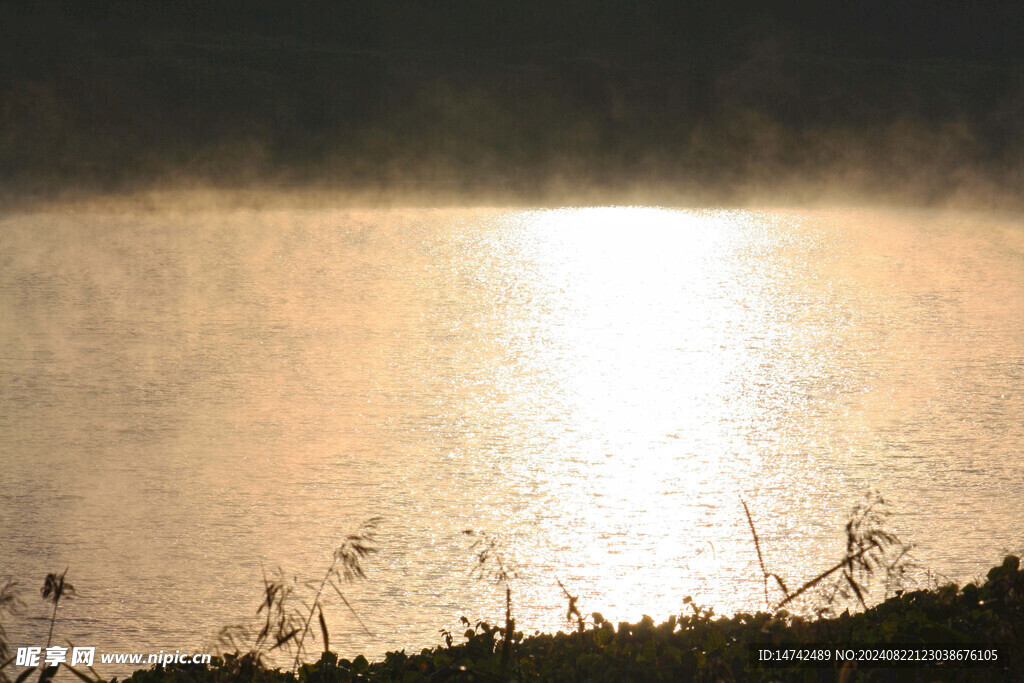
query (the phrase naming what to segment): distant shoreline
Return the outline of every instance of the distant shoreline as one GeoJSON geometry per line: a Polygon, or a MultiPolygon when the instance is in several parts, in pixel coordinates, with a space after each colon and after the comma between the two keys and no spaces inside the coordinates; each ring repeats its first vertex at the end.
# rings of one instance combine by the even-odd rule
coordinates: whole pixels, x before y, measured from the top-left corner
{"type": "Polygon", "coordinates": [[[707,189],[681,184],[651,182],[586,188],[563,185],[542,189],[523,189],[507,185],[492,186],[485,182],[414,180],[375,184],[298,183],[271,181],[232,184],[197,179],[167,183],[131,183],[102,187],[83,182],[49,183],[19,182],[0,187],[0,215],[41,211],[84,213],[114,211],[277,210],[483,208],[534,209],[598,206],[649,206],[686,209],[728,208],[745,209],[857,210],[862,209],[936,210],[1016,218],[1024,208],[1024,195],[989,185],[983,193],[955,193],[941,197],[918,196],[894,186],[889,192],[870,192],[852,187],[842,192],[827,186],[794,188],[746,187],[707,189]]]}

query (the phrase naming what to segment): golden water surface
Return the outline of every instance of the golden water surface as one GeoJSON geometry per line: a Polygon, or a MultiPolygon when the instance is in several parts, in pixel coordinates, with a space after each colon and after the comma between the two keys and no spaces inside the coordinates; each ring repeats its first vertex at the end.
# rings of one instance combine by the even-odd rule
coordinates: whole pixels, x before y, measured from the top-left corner
{"type": "Polygon", "coordinates": [[[267,570],[318,580],[341,537],[372,515],[383,516],[379,554],[365,562],[368,580],[348,588],[365,630],[335,601],[326,612],[335,648],[348,655],[429,646],[462,616],[495,620],[504,615],[502,589],[474,578],[468,528],[495,535],[514,569],[514,612],[523,631],[566,629],[561,580],[586,614],[597,610],[614,622],[679,613],[687,596],[722,613],[764,607],[761,575],[741,500],[748,501],[769,567],[796,586],[841,556],[849,510],[874,486],[892,502],[892,528],[915,546],[920,566],[962,582],[984,571],[1005,551],[1024,548],[1019,522],[1024,518],[1024,230],[1020,221],[922,212],[681,210],[618,207],[556,210],[223,210],[24,213],[0,218],[0,571],[25,586],[26,613],[8,628],[15,646],[44,645],[49,616],[36,591],[46,573],[65,569],[79,595],[61,605],[57,636],[104,652],[209,651],[221,626],[251,620],[267,570]]]}

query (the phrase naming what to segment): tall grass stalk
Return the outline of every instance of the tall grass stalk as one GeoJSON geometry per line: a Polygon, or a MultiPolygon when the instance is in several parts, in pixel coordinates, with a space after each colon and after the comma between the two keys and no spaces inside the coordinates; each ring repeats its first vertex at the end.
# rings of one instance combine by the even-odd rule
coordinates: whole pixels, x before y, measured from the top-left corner
{"type": "Polygon", "coordinates": [[[235,661],[263,664],[263,653],[279,649],[291,652],[294,647],[293,671],[298,671],[306,651],[306,641],[313,630],[313,617],[316,615],[325,653],[330,648],[330,638],[325,613],[327,589],[331,588],[366,633],[372,635],[344,593],[341,585],[366,578],[362,562],[377,551],[376,540],[377,530],[383,521],[382,517],[372,517],[361,524],[356,532],[347,536],[333,552],[331,562],[318,582],[300,584],[297,577],[288,578],[280,568],[271,577],[264,573],[263,599],[256,611],[261,627],[254,637],[245,625],[232,625],[221,629],[218,640],[222,647],[233,649],[235,661]],[[311,601],[302,600],[303,588],[313,592],[311,601]],[[240,655],[244,643],[248,643],[244,655],[240,655]]]}
{"type": "Polygon", "coordinates": [[[843,558],[834,565],[807,581],[794,591],[790,591],[778,573],[767,571],[758,533],[746,502],[741,501],[752,535],[764,583],[765,602],[770,610],[777,611],[795,600],[830,577],[836,576],[831,594],[827,599],[830,608],[837,598],[855,598],[862,608],[867,609],[866,591],[873,576],[878,572],[884,572],[887,586],[904,572],[911,545],[904,543],[892,532],[887,529],[888,503],[876,491],[869,491],[864,502],[855,505],[845,526],[846,536],[846,548],[843,558]],[[785,597],[772,608],[768,587],[770,578],[774,579],[785,597]]]}
{"type": "Polygon", "coordinates": [[[324,618],[321,600],[325,587],[331,586],[341,600],[365,631],[369,631],[347,599],[340,584],[366,578],[362,565],[362,560],[379,551],[376,546],[376,533],[379,526],[383,521],[381,517],[373,517],[361,524],[357,532],[346,537],[333,553],[331,562],[318,586],[297,639],[296,654],[293,669],[298,670],[305,640],[314,614],[319,613],[319,623],[323,639],[324,651],[328,650],[329,642],[328,629],[324,618]]]}
{"type": "Polygon", "coordinates": [[[505,587],[505,626],[503,630],[501,661],[501,668],[504,676],[508,678],[512,657],[512,649],[515,632],[515,622],[512,616],[512,603],[511,580],[519,576],[506,555],[499,541],[486,532],[467,529],[463,533],[475,539],[470,548],[476,555],[476,564],[473,571],[475,577],[479,579],[487,579],[505,587]]]}
{"type": "Polygon", "coordinates": [[[774,578],[784,594],[788,594],[788,590],[782,578],[776,573],[767,571],[764,561],[759,538],[749,509],[745,501],[741,499],[741,503],[744,509],[748,523],[750,527],[760,567],[763,577],[764,594],[766,609],[771,609],[771,605],[768,586],[770,578],[774,578]]]}
{"type": "Polygon", "coordinates": [[[43,599],[51,601],[53,605],[46,647],[51,645],[53,631],[56,620],[57,612],[60,601],[65,594],[69,596],[74,595],[75,591],[74,586],[65,580],[68,567],[60,574],[51,573],[46,576],[41,592],[43,599]]]}

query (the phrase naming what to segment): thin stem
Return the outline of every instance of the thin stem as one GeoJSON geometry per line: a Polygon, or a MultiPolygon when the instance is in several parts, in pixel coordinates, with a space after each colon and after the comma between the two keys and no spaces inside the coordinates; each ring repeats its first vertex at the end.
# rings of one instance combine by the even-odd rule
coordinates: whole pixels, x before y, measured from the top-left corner
{"type": "Polygon", "coordinates": [[[870,545],[862,549],[853,555],[849,555],[834,566],[807,582],[797,590],[777,605],[776,609],[780,608],[792,601],[830,575],[846,566],[868,552],[876,548],[881,548],[877,541],[873,541],[870,545]]]}
{"type": "Polygon", "coordinates": [[[752,534],[759,563],[763,576],[764,593],[766,608],[770,607],[768,591],[768,579],[770,575],[766,570],[759,542],[759,538],[757,533],[748,507],[745,501],[741,499],[741,503],[744,509],[752,534]]]}
{"type": "Polygon", "coordinates": [[[506,680],[508,680],[507,675],[511,661],[512,641],[515,626],[511,611],[511,589],[506,581],[506,620],[504,636],[504,640],[502,648],[501,661],[502,670],[506,680]]]}
{"type": "Polygon", "coordinates": [[[53,611],[51,617],[51,621],[48,636],[46,647],[48,648],[50,646],[52,637],[58,605],[58,600],[55,599],[53,611]]]}
{"type": "Polygon", "coordinates": [[[337,558],[335,555],[318,589],[315,597],[311,605],[302,631],[298,639],[296,655],[293,669],[297,671],[301,657],[304,639],[309,629],[313,615],[319,604],[319,600],[324,587],[327,583],[332,573],[337,562],[337,558]]]}

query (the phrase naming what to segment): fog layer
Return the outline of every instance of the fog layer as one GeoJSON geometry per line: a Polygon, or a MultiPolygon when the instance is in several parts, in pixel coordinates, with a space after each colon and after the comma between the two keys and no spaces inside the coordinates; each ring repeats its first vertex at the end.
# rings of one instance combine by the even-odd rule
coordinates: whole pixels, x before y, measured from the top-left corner
{"type": "Polygon", "coordinates": [[[57,1],[0,7],[1,179],[8,199],[30,193],[132,189],[184,185],[317,187],[385,196],[406,193],[424,197],[495,197],[508,201],[650,201],[727,202],[753,198],[800,202],[846,200],[918,204],[1013,204],[1024,174],[1024,62],[1012,29],[1017,11],[1004,4],[858,3],[855,8],[790,2],[770,8],[734,1],[694,10],[666,2],[477,3],[473,2],[305,3],[300,7],[267,2],[173,3],[57,1]]]}

